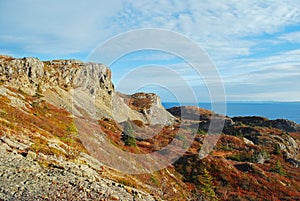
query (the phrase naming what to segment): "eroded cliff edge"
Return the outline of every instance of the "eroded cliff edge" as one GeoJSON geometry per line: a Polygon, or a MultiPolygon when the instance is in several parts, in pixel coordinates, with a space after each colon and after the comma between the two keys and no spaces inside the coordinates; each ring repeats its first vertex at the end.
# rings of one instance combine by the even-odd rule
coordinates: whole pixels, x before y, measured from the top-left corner
{"type": "Polygon", "coordinates": [[[143,94],[146,98],[142,97],[142,93],[131,95],[122,95],[114,90],[114,86],[111,80],[111,71],[107,66],[90,62],[86,63],[76,60],[64,60],[42,61],[36,58],[26,58],[18,59],[7,56],[0,56],[0,81],[6,86],[17,88],[31,95],[43,96],[42,99],[61,108],[65,108],[73,114],[79,116],[90,117],[95,119],[99,119],[103,117],[111,118],[119,122],[125,121],[128,119],[141,121],[146,124],[164,124],[169,125],[173,123],[175,119],[161,104],[159,97],[153,94],[143,94]],[[150,103],[147,105],[139,105],[139,108],[133,107],[131,103],[139,103],[144,101],[150,103]]]}

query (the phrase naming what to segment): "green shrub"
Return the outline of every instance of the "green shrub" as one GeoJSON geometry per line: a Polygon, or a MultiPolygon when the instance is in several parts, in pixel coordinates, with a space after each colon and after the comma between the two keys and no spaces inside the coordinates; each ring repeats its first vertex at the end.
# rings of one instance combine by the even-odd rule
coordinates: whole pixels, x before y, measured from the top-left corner
{"type": "Polygon", "coordinates": [[[122,134],[122,139],[124,142],[126,147],[127,146],[136,146],[136,138],[135,140],[133,129],[130,121],[128,119],[125,123],[124,128],[122,134]]]}
{"type": "Polygon", "coordinates": [[[43,93],[42,88],[40,82],[39,84],[38,82],[37,87],[36,93],[38,94],[42,94],[43,93]]]}
{"type": "Polygon", "coordinates": [[[177,134],[175,138],[181,141],[185,140],[186,138],[184,134],[180,133],[178,134],[177,134]]]}
{"type": "Polygon", "coordinates": [[[159,183],[156,178],[152,175],[151,174],[151,178],[150,178],[152,183],[156,185],[160,184],[159,183]]]}
{"type": "Polygon", "coordinates": [[[0,110],[0,117],[6,117],[7,116],[7,112],[4,110],[0,110]]]}
{"type": "Polygon", "coordinates": [[[225,145],[221,145],[221,147],[220,148],[225,151],[231,151],[234,149],[227,144],[225,145]]]}
{"type": "Polygon", "coordinates": [[[281,151],[280,146],[277,142],[274,147],[273,154],[280,155],[281,155],[281,151]]]}
{"type": "Polygon", "coordinates": [[[235,154],[237,155],[232,155],[227,157],[227,159],[236,160],[234,161],[242,162],[251,161],[251,156],[247,154],[235,154]]]}
{"type": "Polygon", "coordinates": [[[197,134],[204,135],[208,133],[204,130],[200,129],[199,129],[197,130],[197,134]]]}
{"type": "Polygon", "coordinates": [[[76,135],[78,132],[77,128],[74,122],[74,120],[67,128],[66,130],[68,134],[71,134],[76,135]]]}
{"type": "Polygon", "coordinates": [[[217,201],[218,199],[216,195],[214,190],[214,186],[212,180],[213,180],[208,170],[204,167],[203,169],[202,167],[201,175],[198,176],[199,186],[205,200],[217,201]]]}
{"type": "Polygon", "coordinates": [[[274,168],[273,168],[269,171],[277,173],[283,176],[287,176],[287,174],[282,165],[280,161],[278,159],[277,161],[274,168]]]}

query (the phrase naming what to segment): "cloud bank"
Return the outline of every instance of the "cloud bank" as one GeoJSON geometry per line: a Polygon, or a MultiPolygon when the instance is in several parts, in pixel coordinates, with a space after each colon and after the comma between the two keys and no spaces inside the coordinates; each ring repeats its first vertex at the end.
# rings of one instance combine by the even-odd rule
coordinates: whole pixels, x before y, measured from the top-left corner
{"type": "MultiPolygon", "coordinates": [[[[228,100],[265,100],[300,101],[300,72],[300,0],[279,1],[273,0],[267,0],[241,1],[229,0],[225,2],[217,1],[199,1],[195,0],[179,1],[166,0],[138,1],[129,0],[125,1],[97,1],[93,0],[76,3],[72,1],[46,1],[30,0],[24,1],[0,1],[0,53],[12,55],[17,57],[30,56],[36,56],[42,59],[67,58],[75,58],[84,60],[93,49],[109,38],[117,34],[134,29],[147,28],[161,28],[178,32],[192,39],[208,53],[218,68],[224,83],[228,100]]],[[[132,61],[124,61],[124,64],[140,64],[144,60],[144,64],[158,63],[159,60],[170,60],[170,58],[149,53],[145,59],[145,54],[132,61]]],[[[185,73],[185,78],[197,87],[204,85],[201,81],[194,80],[193,73],[185,73]]],[[[178,66],[182,69],[186,68],[185,64],[178,60],[173,60],[162,65],[178,66]]],[[[122,64],[114,66],[113,71],[122,64]]],[[[202,100],[209,100],[208,96],[202,100]]]]}

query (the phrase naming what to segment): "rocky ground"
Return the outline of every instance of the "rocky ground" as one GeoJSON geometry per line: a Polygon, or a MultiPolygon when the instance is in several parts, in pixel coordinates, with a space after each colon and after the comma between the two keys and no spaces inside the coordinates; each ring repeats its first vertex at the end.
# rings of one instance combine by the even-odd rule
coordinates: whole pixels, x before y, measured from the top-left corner
{"type": "MultiPolygon", "coordinates": [[[[20,153],[21,144],[17,142],[13,142],[19,146],[15,147],[9,147],[12,145],[13,141],[9,145],[2,140],[0,146],[0,196],[1,200],[87,200],[150,200],[154,200],[150,195],[107,179],[101,178],[96,169],[92,168],[89,164],[96,162],[94,161],[90,161],[89,157],[84,155],[83,156],[87,164],[80,164],[73,162],[68,162],[55,157],[48,157],[42,154],[37,155],[32,152],[25,153],[25,152],[20,153]]],[[[100,169],[100,164],[98,164],[98,169],[100,169]]]]}

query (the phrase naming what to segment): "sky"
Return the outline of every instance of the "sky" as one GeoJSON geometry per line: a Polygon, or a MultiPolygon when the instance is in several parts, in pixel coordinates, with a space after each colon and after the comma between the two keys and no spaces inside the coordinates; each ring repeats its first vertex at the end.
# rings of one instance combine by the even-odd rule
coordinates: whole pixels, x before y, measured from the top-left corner
{"type": "MultiPolygon", "coordinates": [[[[141,0],[137,1],[129,0],[121,1],[117,0],[109,1],[99,0],[75,1],[5,0],[0,0],[0,54],[10,55],[16,57],[37,57],[43,60],[60,59],[77,59],[85,61],[99,45],[119,34],[133,30],[153,28],[167,30],[178,33],[194,42],[206,52],[214,65],[223,84],[227,101],[300,101],[300,0],[255,0],[251,1],[241,0],[214,1],[202,0],[159,0],[141,0]]],[[[116,89],[125,93],[132,92],[129,85],[124,85],[125,81],[131,81],[140,85],[134,89],[148,92],[153,91],[159,94],[163,101],[174,101],[179,94],[185,97],[184,101],[188,102],[192,100],[188,94],[186,89],[179,86],[177,81],[182,78],[191,88],[200,102],[210,101],[213,90],[206,86],[205,77],[197,75],[185,60],[168,52],[153,50],[141,50],[121,57],[115,62],[110,64],[116,89]],[[152,83],[139,84],[144,80],[148,80],[154,78],[152,83]],[[159,84],[156,80],[163,80],[166,86],[159,84]],[[168,70],[175,72],[174,76],[168,70]],[[176,73],[180,77],[175,79],[176,73]]]]}

